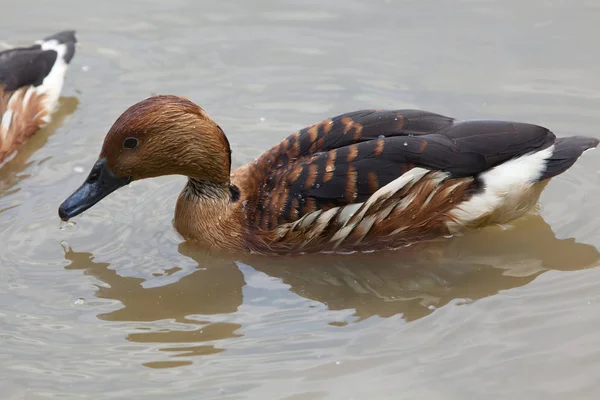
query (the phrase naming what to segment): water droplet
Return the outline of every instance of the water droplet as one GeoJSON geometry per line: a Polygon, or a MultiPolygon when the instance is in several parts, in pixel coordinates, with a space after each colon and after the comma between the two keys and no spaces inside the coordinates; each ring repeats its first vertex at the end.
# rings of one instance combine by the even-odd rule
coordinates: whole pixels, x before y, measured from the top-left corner
{"type": "Polygon", "coordinates": [[[73,168],[74,172],[78,173],[82,173],[84,172],[84,168],[80,166],[76,166],[73,168]]]}
{"type": "Polygon", "coordinates": [[[327,166],[326,168],[326,172],[330,172],[334,171],[335,168],[332,166],[327,166]]]}
{"type": "Polygon", "coordinates": [[[264,117],[260,117],[260,121],[263,122],[266,120],[264,117]]]}
{"type": "Polygon", "coordinates": [[[321,184],[317,183],[315,186],[315,188],[318,188],[316,189],[320,188],[321,184]]]}
{"type": "Polygon", "coordinates": [[[433,305],[429,305],[427,308],[432,311],[436,309],[437,308],[433,305]]]}
{"type": "Polygon", "coordinates": [[[85,299],[83,298],[76,298],[78,299],[74,300],[74,304],[77,305],[84,305],[85,303],[85,299]]]}
{"type": "Polygon", "coordinates": [[[396,121],[399,119],[397,118],[393,119],[396,121]]]}
{"type": "Polygon", "coordinates": [[[385,135],[380,135],[379,134],[378,139],[385,139],[385,135]]]}
{"type": "Polygon", "coordinates": [[[335,365],[339,365],[342,363],[339,361],[334,362],[337,364],[335,365]]]}
{"type": "Polygon", "coordinates": [[[70,221],[64,222],[66,221],[61,221],[59,228],[62,231],[72,231],[76,228],[76,224],[74,221],[70,221]]]}
{"type": "Polygon", "coordinates": [[[86,65],[85,65],[81,67],[82,71],[86,72],[89,71],[90,67],[86,65]]]}
{"type": "Polygon", "coordinates": [[[406,142],[404,142],[404,146],[408,146],[408,143],[406,142]]]}

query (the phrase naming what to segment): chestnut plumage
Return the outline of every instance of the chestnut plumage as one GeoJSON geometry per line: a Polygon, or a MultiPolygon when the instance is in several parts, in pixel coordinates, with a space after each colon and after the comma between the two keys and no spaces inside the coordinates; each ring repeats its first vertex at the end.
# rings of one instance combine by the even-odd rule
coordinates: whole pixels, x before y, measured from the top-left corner
{"type": "MultiPolygon", "coordinates": [[[[468,228],[509,221],[532,210],[549,179],[565,171],[588,149],[598,146],[597,138],[576,136],[557,139],[547,128],[527,123],[500,121],[458,121],[450,117],[419,110],[362,110],[333,117],[292,134],[250,163],[230,172],[231,161],[229,143],[221,128],[198,106],[189,100],[176,96],[155,96],[135,104],[122,114],[108,133],[101,152],[108,172],[116,179],[127,181],[169,174],[187,175],[189,179],[177,202],[174,223],[176,229],[185,239],[210,247],[228,250],[279,254],[305,252],[377,250],[456,233],[468,228]],[[124,140],[137,139],[135,148],[123,148],[124,140]]],[[[101,198],[101,188],[95,188],[95,199],[70,198],[65,203],[75,211],[80,200],[87,208],[101,198]]]]}

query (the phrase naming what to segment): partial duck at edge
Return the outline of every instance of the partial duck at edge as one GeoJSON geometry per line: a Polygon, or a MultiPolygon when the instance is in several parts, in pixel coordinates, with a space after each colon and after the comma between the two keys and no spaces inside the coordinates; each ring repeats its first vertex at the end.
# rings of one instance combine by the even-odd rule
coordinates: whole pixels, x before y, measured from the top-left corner
{"type": "Polygon", "coordinates": [[[179,196],[175,211],[174,226],[184,239],[212,248],[267,254],[368,251],[395,248],[411,243],[457,233],[464,229],[511,221],[532,210],[549,179],[569,169],[585,150],[596,147],[599,141],[592,137],[575,136],[558,138],[546,128],[528,123],[497,121],[462,121],[421,110],[365,110],[339,115],[294,133],[250,163],[231,171],[231,148],[223,131],[202,108],[186,98],[165,95],[151,97],[131,106],[116,121],[106,135],[99,157],[85,182],[59,208],[60,219],[67,220],[83,212],[117,189],[135,180],[174,174],[188,176],[188,182],[179,196]]]}
{"type": "Polygon", "coordinates": [[[76,40],[75,31],[63,31],[37,41],[31,46],[10,49],[0,52],[0,163],[6,160],[40,129],[49,123],[57,105],[64,81],[66,72],[75,52],[76,40]]]}

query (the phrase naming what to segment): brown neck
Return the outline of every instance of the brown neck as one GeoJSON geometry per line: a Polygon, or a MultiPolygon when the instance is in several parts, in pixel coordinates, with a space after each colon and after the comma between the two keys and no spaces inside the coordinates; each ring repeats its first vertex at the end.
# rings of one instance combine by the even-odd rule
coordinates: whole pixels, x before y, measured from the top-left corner
{"type": "Polygon", "coordinates": [[[214,248],[233,249],[243,247],[243,222],[239,190],[233,185],[212,182],[189,178],[188,183],[179,196],[176,206],[174,224],[177,231],[187,240],[200,243],[214,248]]]}
{"type": "MultiPolygon", "coordinates": [[[[206,119],[212,122],[212,135],[205,136],[202,148],[197,148],[193,147],[189,150],[190,154],[190,160],[186,160],[184,165],[189,168],[187,175],[190,179],[188,186],[191,184],[202,192],[202,186],[211,193],[220,185],[229,185],[230,180],[231,162],[231,148],[227,137],[221,127],[215,123],[206,115],[206,119]],[[192,160],[204,160],[200,169],[192,160]],[[207,153],[206,149],[213,149],[207,153]],[[194,154],[199,150],[201,154],[194,154]]],[[[208,128],[203,128],[206,130],[211,130],[208,128]]]]}

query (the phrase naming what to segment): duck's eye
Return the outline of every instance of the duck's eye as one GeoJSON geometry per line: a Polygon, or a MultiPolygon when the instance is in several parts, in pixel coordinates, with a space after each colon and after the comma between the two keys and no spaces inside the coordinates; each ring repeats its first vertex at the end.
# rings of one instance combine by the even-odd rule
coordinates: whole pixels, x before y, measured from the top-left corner
{"type": "Polygon", "coordinates": [[[128,138],[126,138],[123,143],[123,147],[127,149],[132,149],[136,148],[138,144],[138,140],[136,138],[130,137],[128,138]]]}

